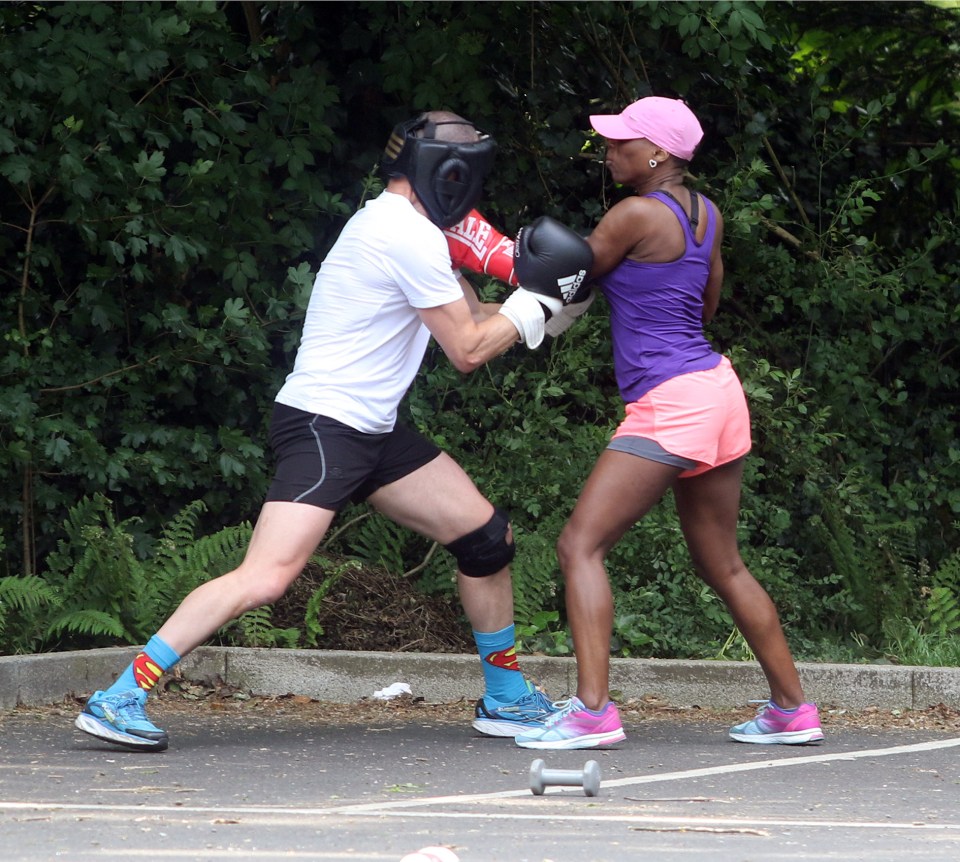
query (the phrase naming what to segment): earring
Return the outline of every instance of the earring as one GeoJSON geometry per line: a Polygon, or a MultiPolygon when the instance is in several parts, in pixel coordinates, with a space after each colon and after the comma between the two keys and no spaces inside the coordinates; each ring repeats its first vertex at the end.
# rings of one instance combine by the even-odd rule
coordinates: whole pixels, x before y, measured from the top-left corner
{"type": "Polygon", "coordinates": [[[649,163],[650,168],[652,169],[656,168],[658,164],[657,160],[651,158],[648,163],[649,163]]]}

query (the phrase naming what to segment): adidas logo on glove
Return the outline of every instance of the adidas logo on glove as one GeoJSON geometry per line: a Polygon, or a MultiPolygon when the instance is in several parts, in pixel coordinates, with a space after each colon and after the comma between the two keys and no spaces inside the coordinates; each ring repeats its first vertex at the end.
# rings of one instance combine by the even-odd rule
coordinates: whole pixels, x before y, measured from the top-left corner
{"type": "Polygon", "coordinates": [[[581,269],[577,274],[559,278],[557,280],[557,285],[560,292],[561,298],[564,304],[569,304],[577,294],[581,285],[586,277],[588,271],[581,269]]]}

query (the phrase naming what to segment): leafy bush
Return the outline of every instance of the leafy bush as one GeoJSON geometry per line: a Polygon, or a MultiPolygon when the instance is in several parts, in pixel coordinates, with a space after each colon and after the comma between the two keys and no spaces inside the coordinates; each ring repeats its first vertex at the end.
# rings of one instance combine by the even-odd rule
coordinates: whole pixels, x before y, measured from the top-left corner
{"type": "Polygon", "coordinates": [[[71,510],[63,526],[64,537],[47,558],[48,568],[43,577],[0,577],[0,649],[5,652],[32,652],[64,646],[88,646],[145,642],[162,624],[172,608],[200,583],[239,564],[252,531],[249,522],[226,528],[215,534],[197,538],[194,533],[203,504],[198,501],[186,507],[171,520],[145,559],[135,550],[136,519],[117,522],[108,499],[99,495],[82,501],[71,510]]]}
{"type": "Polygon", "coordinates": [[[171,516],[184,501],[202,495],[214,525],[234,522],[255,507],[265,490],[264,418],[279,378],[273,362],[289,353],[298,335],[297,292],[309,287],[308,271],[323,240],[314,223],[319,215],[344,215],[340,192],[329,192],[330,167],[319,167],[335,147],[336,90],[312,62],[318,51],[303,45],[296,62],[278,59],[278,44],[246,45],[214,4],[64,3],[41,6],[12,5],[0,10],[0,190],[4,203],[0,250],[6,263],[0,299],[6,350],[0,357],[0,477],[11,492],[0,503],[3,524],[21,522],[22,573],[33,574],[49,550],[63,512],[82,496],[105,490],[122,513],[136,512],[154,527],[171,516]]]}
{"type": "MultiPolygon", "coordinates": [[[[949,568],[960,544],[960,453],[957,410],[960,301],[957,132],[955,11],[925,4],[482,3],[455,9],[449,3],[249,4],[48,3],[0,6],[0,321],[0,477],[8,491],[1,503],[0,638],[14,650],[87,644],[147,635],[154,610],[126,597],[130,579],[172,563],[157,552],[170,529],[184,545],[255,517],[270,472],[264,432],[271,399],[290,363],[312,274],[348,213],[379,188],[371,170],[390,125],[422,107],[449,107],[478,120],[501,144],[482,209],[508,233],[543,212],[587,231],[623,190],[608,190],[587,117],[649,94],[685,96],[707,129],[692,182],[720,206],[726,221],[726,290],[708,335],[733,359],[750,398],[755,446],[746,466],[741,537],[744,559],[776,600],[797,655],[882,656],[914,630],[929,639],[949,625],[956,584],[933,575],[949,568]]],[[[511,513],[517,538],[516,602],[523,643],[554,653],[569,649],[553,545],[590,468],[620,416],[602,300],[567,335],[534,353],[518,348],[465,379],[435,349],[405,402],[406,418],[458,457],[486,495],[511,513]]],[[[623,655],[747,655],[724,609],[694,577],[668,500],[616,547],[608,562],[617,604],[614,652],[623,655]]],[[[344,512],[330,546],[342,557],[411,574],[426,593],[452,594],[454,569],[446,552],[357,508],[344,512]]],[[[227,634],[259,643],[290,643],[293,633],[262,612],[227,634]]],[[[498,286],[476,283],[485,298],[501,296],[498,286]]]]}

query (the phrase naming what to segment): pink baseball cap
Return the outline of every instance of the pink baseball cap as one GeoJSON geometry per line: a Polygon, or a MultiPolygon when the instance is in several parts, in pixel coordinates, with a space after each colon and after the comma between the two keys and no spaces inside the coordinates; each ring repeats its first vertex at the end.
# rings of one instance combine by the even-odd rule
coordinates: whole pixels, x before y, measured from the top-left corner
{"type": "Polygon", "coordinates": [[[690,108],[681,100],[654,96],[644,98],[629,105],[619,115],[590,115],[591,126],[602,136],[611,140],[629,140],[643,138],[660,147],[670,154],[687,161],[691,159],[703,136],[702,127],[690,108]]]}

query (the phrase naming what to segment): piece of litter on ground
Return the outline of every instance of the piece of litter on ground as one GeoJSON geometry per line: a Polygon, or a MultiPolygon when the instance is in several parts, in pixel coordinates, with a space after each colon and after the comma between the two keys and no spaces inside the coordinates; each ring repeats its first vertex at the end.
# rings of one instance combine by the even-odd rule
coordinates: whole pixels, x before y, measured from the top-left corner
{"type": "Polygon", "coordinates": [[[661,826],[653,825],[630,825],[627,830],[642,832],[665,832],[696,833],[747,835],[763,837],[769,837],[771,833],[763,829],[748,828],[714,827],[683,825],[665,825],[661,826]]]}
{"type": "Polygon", "coordinates": [[[403,694],[413,695],[411,689],[408,684],[401,682],[396,682],[388,686],[374,692],[373,697],[379,700],[389,700],[398,697],[403,694]]]}

